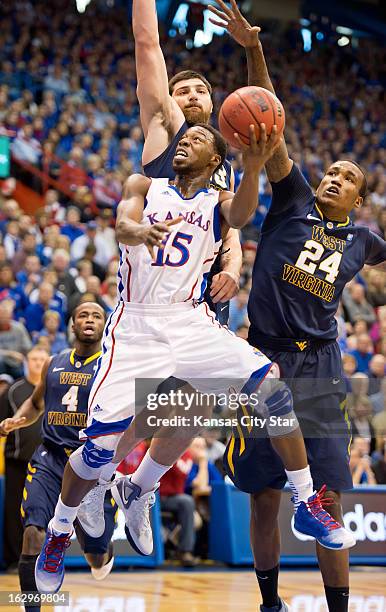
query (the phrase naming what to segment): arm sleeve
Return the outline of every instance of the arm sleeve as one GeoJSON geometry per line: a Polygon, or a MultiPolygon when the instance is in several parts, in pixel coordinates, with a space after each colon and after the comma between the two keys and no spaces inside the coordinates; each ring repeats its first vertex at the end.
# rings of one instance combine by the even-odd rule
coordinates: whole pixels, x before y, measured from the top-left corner
{"type": "Polygon", "coordinates": [[[294,163],[290,172],[287,176],[277,183],[271,183],[272,189],[272,202],[269,211],[269,215],[279,215],[283,213],[287,213],[291,210],[296,208],[298,210],[303,208],[315,198],[311,187],[296,164],[294,163]]]}
{"type": "Polygon", "coordinates": [[[370,231],[369,232],[366,243],[365,256],[365,263],[368,265],[376,265],[386,260],[386,241],[381,237],[374,233],[370,231]]]}

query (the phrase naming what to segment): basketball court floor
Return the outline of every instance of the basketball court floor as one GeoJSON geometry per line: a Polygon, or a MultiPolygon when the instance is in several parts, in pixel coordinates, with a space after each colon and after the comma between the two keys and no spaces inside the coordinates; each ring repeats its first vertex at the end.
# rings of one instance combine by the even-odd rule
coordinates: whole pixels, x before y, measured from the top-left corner
{"type": "MultiPolygon", "coordinates": [[[[211,571],[151,571],[129,570],[125,572],[114,572],[103,582],[95,582],[89,572],[78,572],[68,571],[63,586],[63,591],[70,591],[70,606],[42,606],[43,612],[226,612],[256,612],[258,601],[256,580],[252,571],[235,571],[231,570],[211,571]]],[[[291,612],[327,612],[320,575],[316,570],[305,571],[294,570],[281,572],[281,594],[291,607],[291,612]]],[[[386,569],[374,568],[355,568],[351,574],[351,585],[350,612],[386,612],[386,569]]],[[[0,575],[1,591],[19,589],[17,576],[0,575]]],[[[7,606],[0,609],[14,611],[20,608],[7,606]]]]}

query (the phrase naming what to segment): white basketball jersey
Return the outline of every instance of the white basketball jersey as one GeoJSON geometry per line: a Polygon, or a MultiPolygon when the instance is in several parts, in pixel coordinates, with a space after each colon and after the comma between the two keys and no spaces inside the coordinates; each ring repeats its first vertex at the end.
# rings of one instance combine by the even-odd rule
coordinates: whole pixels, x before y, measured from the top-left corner
{"type": "Polygon", "coordinates": [[[122,301],[149,304],[167,304],[202,299],[206,286],[206,279],[221,244],[221,235],[219,199],[219,192],[214,189],[201,189],[194,197],[185,200],[174,186],[168,184],[168,178],[152,179],[146,199],[142,222],[147,225],[170,220],[180,216],[184,219],[179,223],[170,227],[171,232],[165,239],[163,248],[154,248],[156,258],[153,262],[145,245],[133,246],[120,245],[120,264],[118,272],[118,293],[122,301]]]}

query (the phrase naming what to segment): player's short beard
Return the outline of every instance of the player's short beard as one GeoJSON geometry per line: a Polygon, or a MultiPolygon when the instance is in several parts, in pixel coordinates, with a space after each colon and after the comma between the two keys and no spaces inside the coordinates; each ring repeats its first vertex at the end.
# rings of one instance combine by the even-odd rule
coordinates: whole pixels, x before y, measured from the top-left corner
{"type": "Polygon", "coordinates": [[[189,126],[193,126],[199,123],[205,123],[205,124],[209,123],[210,116],[211,112],[206,112],[202,109],[199,113],[196,109],[187,108],[183,110],[186,122],[189,126]]]}

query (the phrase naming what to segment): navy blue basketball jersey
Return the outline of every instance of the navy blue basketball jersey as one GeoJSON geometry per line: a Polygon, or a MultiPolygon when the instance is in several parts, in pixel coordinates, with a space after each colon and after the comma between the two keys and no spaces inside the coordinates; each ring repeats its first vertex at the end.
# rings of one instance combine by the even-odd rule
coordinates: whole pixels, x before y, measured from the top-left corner
{"type": "Polygon", "coordinates": [[[88,399],[100,352],[86,358],[77,356],[74,349],[70,351],[65,351],[53,357],[47,371],[45,397],[45,411],[42,426],[42,441],[61,447],[74,450],[80,446],[79,431],[87,426],[88,399]]]}
{"type": "MultiPolygon", "coordinates": [[[[180,129],[174,137],[168,147],[158,157],[147,164],[143,167],[145,175],[148,177],[157,178],[164,178],[175,179],[175,173],[173,169],[173,160],[178,143],[183,135],[189,127],[189,126],[185,121],[180,129]]],[[[229,161],[225,160],[224,164],[216,170],[212,177],[210,186],[219,190],[229,190],[231,182],[231,165],[229,161]]]]}
{"type": "Polygon", "coordinates": [[[274,338],[333,340],[337,337],[337,325],[335,316],[344,287],[362,268],[364,264],[375,265],[386,259],[386,242],[366,227],[353,225],[348,217],[344,223],[334,222],[324,217],[316,202],[312,189],[295,164],[290,174],[281,181],[272,184],[273,194],[271,207],[262,228],[261,240],[254,265],[248,312],[251,323],[250,339],[253,343],[253,334],[274,338]]]}

